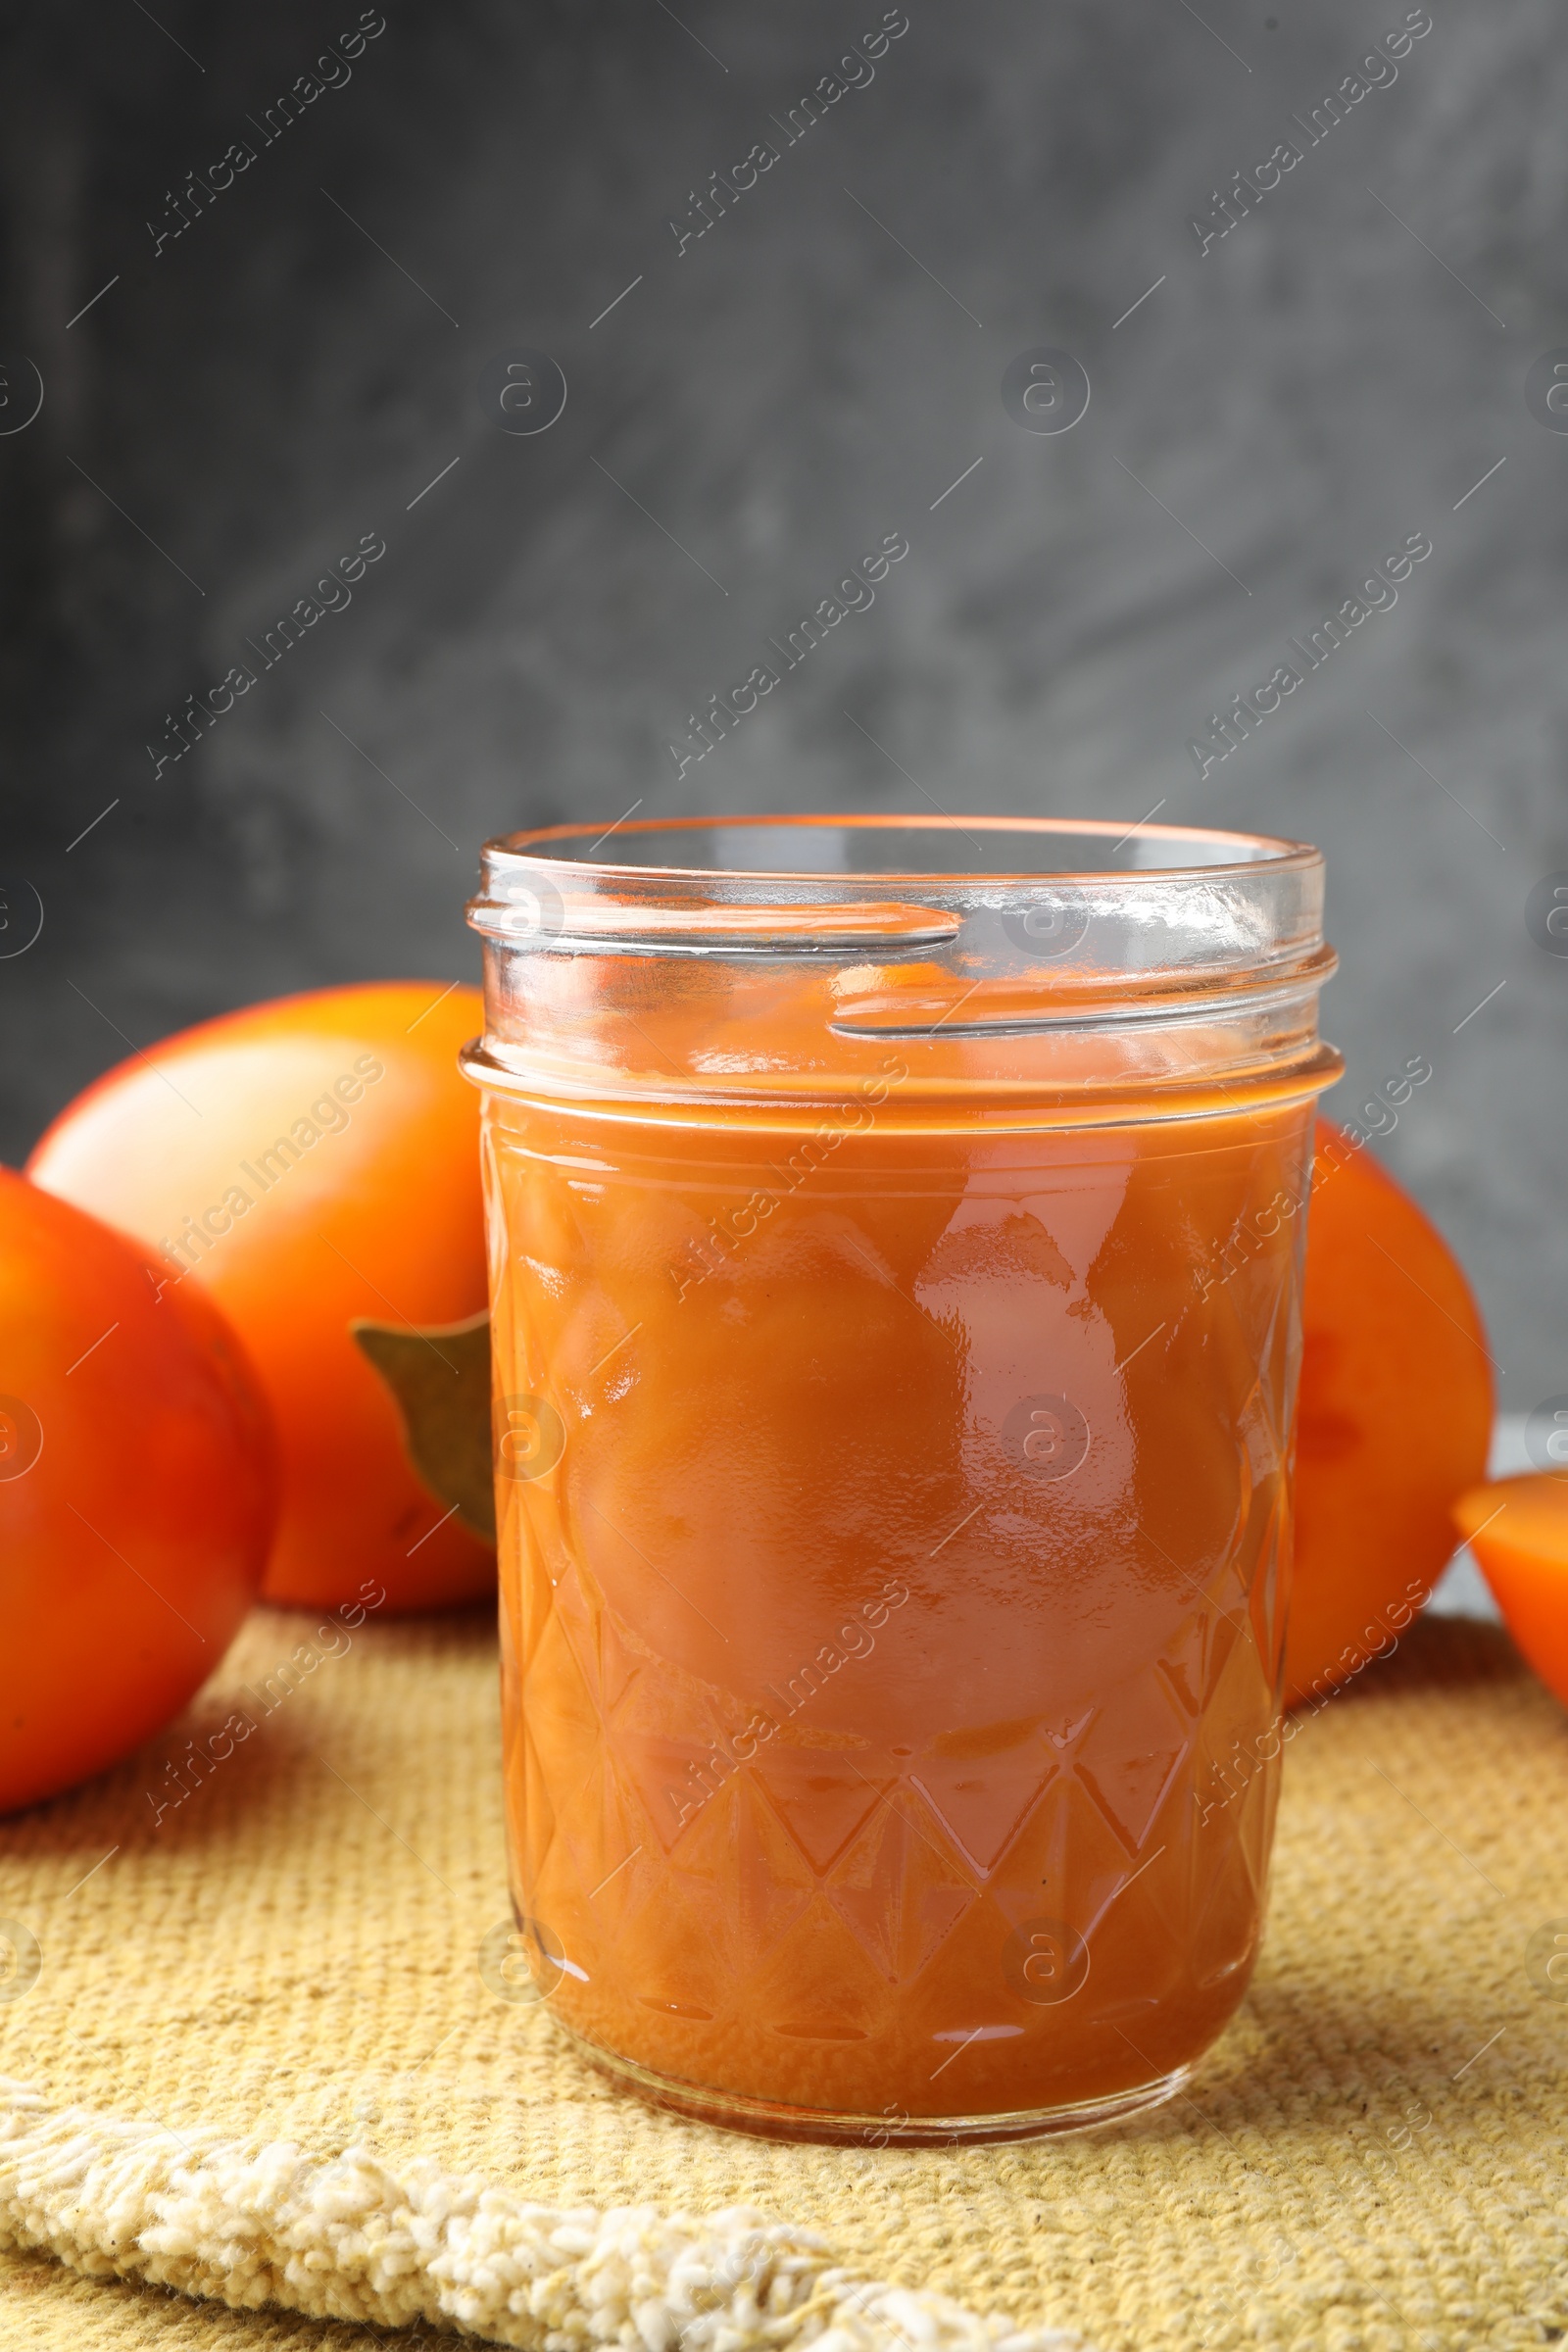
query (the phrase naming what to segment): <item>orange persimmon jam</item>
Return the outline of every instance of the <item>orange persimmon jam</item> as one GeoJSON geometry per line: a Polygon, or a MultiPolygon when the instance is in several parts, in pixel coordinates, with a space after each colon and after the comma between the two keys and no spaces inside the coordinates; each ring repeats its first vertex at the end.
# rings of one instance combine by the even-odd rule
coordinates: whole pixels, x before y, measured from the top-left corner
{"type": "Polygon", "coordinates": [[[558,2022],[624,2082],[667,2106],[752,2130],[868,2140],[1012,2136],[1106,2119],[1167,2095],[1237,2009],[1258,1947],[1277,1786],[1300,1275],[1315,1097],[1340,1066],[1316,1036],[1322,861],[1295,844],[1144,827],[836,818],[622,827],[602,860],[573,828],[490,845],[473,922],[486,937],[486,1037],[465,1058],[485,1099],[508,1816],[514,1898],[535,1979],[558,2022]]]}

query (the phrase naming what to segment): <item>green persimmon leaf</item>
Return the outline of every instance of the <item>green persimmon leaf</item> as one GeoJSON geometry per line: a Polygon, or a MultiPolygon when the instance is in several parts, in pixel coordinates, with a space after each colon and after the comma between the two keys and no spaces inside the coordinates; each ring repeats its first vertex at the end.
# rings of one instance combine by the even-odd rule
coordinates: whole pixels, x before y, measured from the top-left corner
{"type": "Polygon", "coordinates": [[[405,1446],[416,1473],[434,1498],[451,1507],[472,1532],[493,1544],[496,1533],[491,1437],[490,1317],[483,1311],[459,1323],[421,1328],[353,1317],[349,1325],[354,1340],[390,1390],[402,1423],[405,1446]]]}

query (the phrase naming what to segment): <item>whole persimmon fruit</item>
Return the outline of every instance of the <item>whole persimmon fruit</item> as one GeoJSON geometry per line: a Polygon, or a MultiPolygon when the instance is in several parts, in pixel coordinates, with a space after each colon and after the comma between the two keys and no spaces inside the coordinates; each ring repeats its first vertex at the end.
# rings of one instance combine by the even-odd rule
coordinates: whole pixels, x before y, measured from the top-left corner
{"type": "Polygon", "coordinates": [[[1568,1706],[1568,1475],[1548,1472],[1500,1480],[1468,1490],[1454,1503],[1453,1522],[1473,1551],[1511,1635],[1525,1659],[1558,1699],[1568,1706]]]}
{"type": "Polygon", "coordinates": [[[99,1078],[51,1125],[27,1163],[33,1181],[128,1232],[221,1304],[257,1368],[278,1431],[282,1476],[280,1519],[263,1590],[271,1602],[329,1606],[357,1596],[368,1577],[382,1585],[391,1610],[446,1605],[479,1595],[494,1584],[493,1551],[435,1501],[411,1467],[393,1396],[350,1336],[353,1317],[420,1326],[455,1322],[484,1307],[486,1285],[476,1093],[457,1071],[458,1047],[483,1025],[478,992],[430,981],[345,986],[257,1004],[177,1034],[99,1078]]]}
{"type": "Polygon", "coordinates": [[[7,1169],[0,1173],[0,1811],[46,1797],[120,1759],[171,1719],[219,1663],[259,1590],[276,1509],[274,1434],[255,1376],[222,1314],[194,1283],[180,1285],[128,1239],[7,1169]]]}
{"type": "Polygon", "coordinates": [[[1455,1256],[1416,1202],[1342,1132],[1320,1121],[1307,1225],[1296,1494],[1295,1576],[1286,1647],[1286,1703],[1325,1693],[1389,1647],[1427,1598],[1453,1548],[1451,1504],[1484,1474],[1494,1412],[1492,1368],[1479,1310],[1455,1256]]]}

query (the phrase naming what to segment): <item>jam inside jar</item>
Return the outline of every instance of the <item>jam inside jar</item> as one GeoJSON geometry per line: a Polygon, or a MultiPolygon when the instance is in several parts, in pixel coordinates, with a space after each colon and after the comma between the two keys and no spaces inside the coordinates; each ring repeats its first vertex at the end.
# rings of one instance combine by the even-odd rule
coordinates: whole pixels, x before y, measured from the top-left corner
{"type": "Polygon", "coordinates": [[[1258,1948],[1277,1788],[1300,1284],[1315,1099],[1342,1066],[1316,1034],[1323,869],[1315,850],[1260,837],[1050,821],[837,817],[622,825],[603,844],[570,827],[491,843],[470,919],[485,939],[487,1030],[464,1063],[484,1094],[509,1844],[514,1897],[534,1979],[556,2019],[595,2061],[661,2105],[751,2131],[877,2143],[1020,2136],[1106,2120],[1168,2096],[1238,2007],[1258,1948]]]}

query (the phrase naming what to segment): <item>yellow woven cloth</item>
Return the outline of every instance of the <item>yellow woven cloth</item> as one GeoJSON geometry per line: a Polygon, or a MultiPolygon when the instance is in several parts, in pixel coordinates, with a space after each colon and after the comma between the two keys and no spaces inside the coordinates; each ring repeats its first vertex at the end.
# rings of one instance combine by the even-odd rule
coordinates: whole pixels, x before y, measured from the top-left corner
{"type": "MultiPolygon", "coordinates": [[[[345,1654],[323,1658],[184,1802],[153,1817],[173,1787],[165,1765],[223,1725],[242,1682],[256,1688],[313,1633],[313,1621],[260,1610],[185,1724],[92,1788],[0,1826],[0,1911],[37,1936],[42,1966],[30,1991],[0,2004],[0,2071],[64,2105],[256,2141],[284,2137],[324,2158],[359,2140],[393,2169],[422,2155],[555,2205],[658,2203],[698,2213],[742,2203],[821,2231],[838,2259],[868,2278],[941,2290],[977,2311],[1081,2329],[1102,2352],[1273,2346],[1521,2352],[1568,2333],[1568,2184],[1561,2091],[1568,2019],[1530,1938],[1568,1911],[1568,1721],[1491,1628],[1428,1621],[1305,1726],[1289,1750],[1269,1936],[1248,2004],[1186,2096],[1145,2121],[1063,2140],[949,2152],[815,2149],[724,2134],[646,2111],[581,2065],[536,2008],[497,1998],[475,1963],[481,1937],[505,1916],[493,1634],[479,1617],[360,1628],[345,1654]]],[[[289,2344],[325,2352],[400,2340],[356,2325],[223,2309],[136,2284],[81,2278],[35,2252],[0,2256],[0,2346],[227,2351],[289,2344]]]]}

